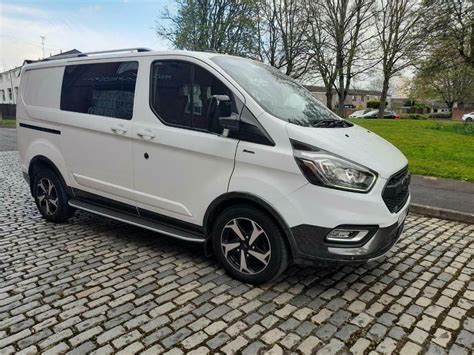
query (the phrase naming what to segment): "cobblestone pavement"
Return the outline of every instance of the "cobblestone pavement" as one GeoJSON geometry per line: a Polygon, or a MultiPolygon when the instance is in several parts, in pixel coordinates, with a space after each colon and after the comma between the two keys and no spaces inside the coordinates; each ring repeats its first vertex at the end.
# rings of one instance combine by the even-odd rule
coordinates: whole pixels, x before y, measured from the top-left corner
{"type": "Polygon", "coordinates": [[[214,352],[255,354],[260,351],[331,354],[338,352],[366,353],[370,352],[415,354],[419,352],[469,354],[474,346],[474,284],[473,280],[474,226],[410,214],[401,242],[383,259],[357,268],[348,266],[329,269],[292,267],[274,283],[258,287],[243,284],[228,277],[212,258],[206,258],[201,248],[114,221],[80,212],[66,224],[54,225],[41,219],[20,175],[16,153],[0,153],[0,353],[67,353],[82,354],[87,352],[128,354],[142,352],[149,354],[192,352],[196,354],[214,352]]]}

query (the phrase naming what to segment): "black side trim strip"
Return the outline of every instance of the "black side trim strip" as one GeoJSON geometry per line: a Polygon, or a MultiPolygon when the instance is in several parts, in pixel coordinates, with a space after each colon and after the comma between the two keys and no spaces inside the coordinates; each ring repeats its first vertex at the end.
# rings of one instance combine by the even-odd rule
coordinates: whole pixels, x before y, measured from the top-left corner
{"type": "Polygon", "coordinates": [[[21,123],[20,122],[19,126],[25,128],[36,130],[49,133],[60,135],[61,133],[61,131],[47,128],[39,126],[32,125],[21,123]]]}
{"type": "Polygon", "coordinates": [[[174,229],[181,230],[185,232],[198,234],[204,236],[204,229],[200,226],[173,218],[140,208],[95,194],[91,193],[75,188],[73,188],[74,193],[78,201],[82,201],[114,211],[125,213],[134,216],[156,223],[167,226],[174,229]]]}

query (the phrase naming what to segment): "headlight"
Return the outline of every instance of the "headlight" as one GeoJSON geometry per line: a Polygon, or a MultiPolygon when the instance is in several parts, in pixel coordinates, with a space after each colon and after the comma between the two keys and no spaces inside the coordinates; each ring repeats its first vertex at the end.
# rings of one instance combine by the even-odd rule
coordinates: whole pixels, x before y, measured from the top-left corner
{"type": "Polygon", "coordinates": [[[373,186],[377,178],[376,173],[365,167],[347,160],[323,150],[313,147],[313,150],[309,151],[294,149],[295,159],[304,175],[310,183],[331,188],[347,190],[357,192],[368,192],[373,186]]]}

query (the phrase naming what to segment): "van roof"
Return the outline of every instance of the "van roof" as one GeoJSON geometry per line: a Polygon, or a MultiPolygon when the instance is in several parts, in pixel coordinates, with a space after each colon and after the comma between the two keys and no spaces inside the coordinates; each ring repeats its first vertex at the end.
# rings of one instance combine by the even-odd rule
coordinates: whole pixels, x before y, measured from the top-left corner
{"type": "Polygon", "coordinates": [[[158,51],[142,48],[133,48],[131,49],[115,50],[99,52],[81,53],[75,54],[71,56],[68,55],[63,57],[59,56],[53,59],[53,58],[31,63],[24,65],[28,69],[32,69],[42,67],[58,66],[73,63],[87,62],[94,60],[120,58],[138,58],[151,56],[168,55],[186,56],[200,59],[207,60],[215,56],[226,56],[228,55],[214,52],[188,51],[186,50],[174,50],[158,51]]]}

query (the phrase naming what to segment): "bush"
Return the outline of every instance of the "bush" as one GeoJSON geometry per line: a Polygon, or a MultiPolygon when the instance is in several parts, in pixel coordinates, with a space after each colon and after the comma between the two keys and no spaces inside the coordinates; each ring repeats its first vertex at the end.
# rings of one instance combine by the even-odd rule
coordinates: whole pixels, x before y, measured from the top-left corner
{"type": "Polygon", "coordinates": [[[429,114],[429,118],[438,119],[451,119],[452,115],[452,113],[450,112],[439,112],[437,113],[433,113],[429,114]]]}
{"type": "Polygon", "coordinates": [[[474,136],[474,125],[469,123],[448,123],[436,122],[435,124],[427,127],[426,128],[434,130],[453,132],[453,133],[465,135],[474,136]]]}
{"type": "Polygon", "coordinates": [[[372,101],[367,101],[367,108],[378,109],[379,109],[380,105],[380,101],[376,100],[370,100],[372,101]]]}
{"type": "Polygon", "coordinates": [[[418,114],[414,113],[412,114],[402,114],[400,115],[400,119],[404,119],[419,120],[427,120],[428,118],[429,117],[425,114],[418,114]]]}

